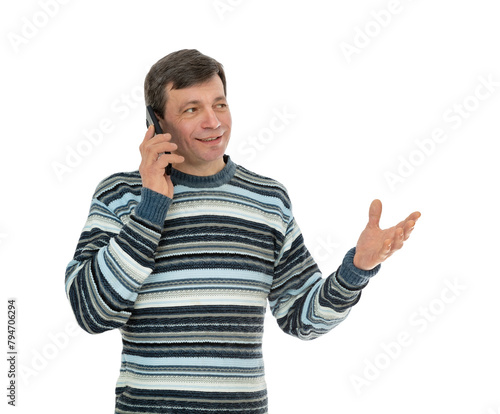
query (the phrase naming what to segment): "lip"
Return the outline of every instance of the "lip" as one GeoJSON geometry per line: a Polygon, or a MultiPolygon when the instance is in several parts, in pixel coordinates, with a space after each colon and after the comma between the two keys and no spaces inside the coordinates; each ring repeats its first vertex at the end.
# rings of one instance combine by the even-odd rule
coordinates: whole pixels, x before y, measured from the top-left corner
{"type": "Polygon", "coordinates": [[[197,141],[202,143],[205,144],[215,144],[220,142],[222,138],[223,134],[222,135],[210,137],[202,138],[196,138],[197,141]]]}

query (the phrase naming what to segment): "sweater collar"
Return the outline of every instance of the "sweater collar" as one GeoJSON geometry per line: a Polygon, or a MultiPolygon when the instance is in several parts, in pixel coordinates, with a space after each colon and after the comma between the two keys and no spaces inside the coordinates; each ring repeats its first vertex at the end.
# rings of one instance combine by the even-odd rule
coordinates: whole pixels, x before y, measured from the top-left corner
{"type": "Polygon", "coordinates": [[[228,183],[232,178],[236,170],[236,164],[232,161],[228,155],[224,155],[224,160],[226,164],[222,170],[214,175],[206,176],[198,176],[187,174],[173,168],[172,167],[171,178],[174,185],[182,185],[193,188],[212,188],[221,186],[228,183]]]}

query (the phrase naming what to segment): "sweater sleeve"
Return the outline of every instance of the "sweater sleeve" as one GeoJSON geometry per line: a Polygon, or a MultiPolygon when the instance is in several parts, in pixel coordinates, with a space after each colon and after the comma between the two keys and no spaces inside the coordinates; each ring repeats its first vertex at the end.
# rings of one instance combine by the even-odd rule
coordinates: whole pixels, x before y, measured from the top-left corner
{"type": "Polygon", "coordinates": [[[110,202],[101,200],[96,191],[91,204],[89,215],[79,240],[73,260],[67,265],[65,279],[66,293],[78,323],[87,332],[95,334],[123,326],[129,318],[141,285],[152,271],[155,263],[154,256],[158,246],[165,217],[172,199],[142,187],[139,201],[130,215],[119,214],[131,206],[129,196],[120,194],[120,198],[110,202]]]}
{"type": "Polygon", "coordinates": [[[304,340],[310,340],[330,331],[347,317],[351,309],[360,299],[361,291],[368,283],[369,279],[379,271],[380,265],[370,271],[366,271],[356,268],[353,263],[355,248],[348,251],[339,269],[326,278],[323,277],[317,265],[306,247],[298,225],[292,217],[285,236],[280,253],[275,263],[275,273],[269,298],[270,308],[280,327],[284,332],[304,340]]]}

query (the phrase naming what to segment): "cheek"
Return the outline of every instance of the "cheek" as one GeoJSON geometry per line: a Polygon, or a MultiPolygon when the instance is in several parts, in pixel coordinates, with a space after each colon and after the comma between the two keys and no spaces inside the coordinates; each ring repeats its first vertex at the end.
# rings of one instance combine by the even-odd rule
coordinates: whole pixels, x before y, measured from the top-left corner
{"type": "Polygon", "coordinates": [[[176,151],[179,155],[183,155],[184,157],[188,157],[192,152],[197,150],[197,143],[193,137],[193,130],[190,128],[186,128],[185,126],[175,129],[175,137],[172,133],[172,142],[176,143],[178,147],[177,151],[176,151]]]}
{"type": "Polygon", "coordinates": [[[186,141],[186,136],[187,132],[182,128],[180,128],[177,126],[173,127],[171,127],[168,132],[170,133],[172,137],[171,141],[175,143],[180,147],[184,146],[184,142],[186,141]]]}
{"type": "Polygon", "coordinates": [[[231,127],[232,123],[232,118],[230,112],[226,112],[228,113],[225,113],[222,119],[220,120],[228,126],[231,127]]]}

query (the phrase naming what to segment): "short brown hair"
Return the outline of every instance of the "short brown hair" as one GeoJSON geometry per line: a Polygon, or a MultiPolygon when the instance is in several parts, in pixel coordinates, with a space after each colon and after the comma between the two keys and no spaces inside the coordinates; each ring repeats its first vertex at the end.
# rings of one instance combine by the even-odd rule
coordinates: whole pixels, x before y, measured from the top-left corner
{"type": "Polygon", "coordinates": [[[163,118],[167,98],[165,88],[171,81],[173,85],[173,89],[181,89],[205,82],[217,74],[223,83],[224,93],[226,96],[226,80],[224,71],[222,65],[214,59],[205,55],[194,49],[183,49],[169,54],[161,59],[152,66],[145,79],[144,89],[146,105],[151,105],[154,111],[163,118]]]}

